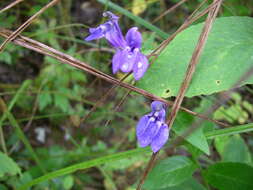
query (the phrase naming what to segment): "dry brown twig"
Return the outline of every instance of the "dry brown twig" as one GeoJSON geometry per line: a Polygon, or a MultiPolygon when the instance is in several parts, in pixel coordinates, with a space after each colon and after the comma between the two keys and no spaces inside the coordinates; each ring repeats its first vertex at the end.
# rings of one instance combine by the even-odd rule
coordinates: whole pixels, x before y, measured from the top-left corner
{"type": "MultiPolygon", "coordinates": [[[[170,128],[172,127],[175,119],[179,110],[185,94],[188,88],[195,70],[201,54],[205,46],[208,36],[209,33],[211,29],[220,7],[222,0],[213,0],[213,5],[215,2],[215,8],[211,9],[206,20],[197,44],[194,51],[186,72],[185,78],[182,83],[178,94],[175,101],[174,102],[171,113],[170,113],[166,123],[167,123],[170,128]]],[[[152,154],[151,158],[145,170],[137,187],[137,190],[141,190],[143,184],[149,172],[153,167],[157,158],[159,151],[157,152],[152,154]]]]}
{"type": "MultiPolygon", "coordinates": [[[[158,100],[163,102],[169,106],[172,106],[173,102],[169,101],[166,100],[160,97],[154,95],[144,90],[128,84],[114,78],[94,68],[89,65],[74,58],[73,57],[56,50],[55,49],[37,41],[21,36],[17,36],[12,42],[16,44],[40,53],[54,58],[63,63],[68,64],[75,67],[87,72],[98,77],[107,81],[113,84],[118,85],[127,89],[129,89],[150,99],[154,100],[158,100]]],[[[228,125],[222,122],[208,118],[200,114],[183,107],[180,107],[181,110],[195,116],[204,118],[204,119],[215,123],[219,125],[220,126],[228,126],[228,125]]],[[[0,36],[7,38],[11,33],[13,33],[8,30],[0,28],[0,36]]]]}
{"type": "Polygon", "coordinates": [[[13,7],[19,3],[25,0],[17,0],[13,2],[8,5],[0,10],[0,14],[9,9],[13,7]]]}
{"type": "Polygon", "coordinates": [[[154,23],[161,19],[161,18],[165,16],[176,9],[178,7],[182,4],[188,0],[182,0],[180,1],[171,7],[167,10],[165,11],[153,20],[152,23],[154,23]]]}
{"type": "MultiPolygon", "coordinates": [[[[161,52],[176,36],[179,33],[183,30],[185,29],[192,23],[208,12],[212,7],[214,5],[210,5],[208,8],[198,15],[194,17],[195,13],[202,7],[207,0],[204,0],[186,20],[177,31],[165,40],[163,42],[159,47],[154,50],[151,54],[146,57],[150,58],[151,56],[155,56],[155,59],[152,60],[151,64],[153,64],[155,60],[161,52]],[[159,51],[158,53],[156,52],[159,51]]],[[[103,103],[113,90],[113,89],[117,87],[117,86],[114,85],[109,89],[107,93],[106,93],[102,96],[100,98],[97,102],[88,113],[88,114],[83,117],[81,121],[82,122],[84,122],[91,114],[93,112],[97,109],[98,106],[103,104],[103,103]]],[[[114,110],[116,111],[119,107],[120,106],[116,106],[114,110]]],[[[131,92],[131,90],[129,90],[126,94],[130,94],[131,92]]],[[[127,97],[127,95],[123,98],[126,99],[127,97]]],[[[124,81],[124,79],[121,80],[124,81]]],[[[120,103],[121,104],[124,102],[120,103]]]]}
{"type": "Polygon", "coordinates": [[[0,48],[0,52],[2,51],[9,42],[15,38],[24,30],[41,14],[46,10],[57,3],[60,0],[53,0],[37,12],[25,22],[15,31],[1,44],[0,48]]]}

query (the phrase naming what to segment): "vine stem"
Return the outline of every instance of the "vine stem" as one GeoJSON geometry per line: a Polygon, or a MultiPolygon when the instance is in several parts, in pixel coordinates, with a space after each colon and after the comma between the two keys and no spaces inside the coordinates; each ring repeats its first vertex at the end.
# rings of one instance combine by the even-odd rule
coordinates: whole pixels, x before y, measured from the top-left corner
{"type": "MultiPolygon", "coordinates": [[[[197,63],[198,64],[201,53],[202,53],[208,38],[208,35],[212,27],[214,21],[217,15],[222,2],[222,0],[214,0],[213,3],[214,4],[218,3],[210,10],[199,38],[198,42],[196,46],[186,72],[185,77],[181,85],[179,92],[173,105],[171,113],[169,115],[166,123],[168,124],[169,128],[172,128],[175,119],[179,110],[185,94],[188,88],[196,68],[197,63]]],[[[159,151],[152,155],[148,164],[144,172],[138,185],[136,190],[141,190],[143,184],[148,174],[153,167],[157,158],[159,151]]]]}

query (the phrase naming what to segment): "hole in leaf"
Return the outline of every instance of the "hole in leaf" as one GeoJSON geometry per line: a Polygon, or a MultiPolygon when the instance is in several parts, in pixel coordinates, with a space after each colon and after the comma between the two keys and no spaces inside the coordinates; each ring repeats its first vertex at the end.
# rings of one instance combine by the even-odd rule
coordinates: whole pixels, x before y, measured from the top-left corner
{"type": "Polygon", "coordinates": [[[168,89],[165,91],[167,95],[168,94],[170,93],[170,89],[168,89]]]}
{"type": "Polygon", "coordinates": [[[217,85],[220,85],[221,81],[219,80],[217,80],[215,81],[217,85]]]}

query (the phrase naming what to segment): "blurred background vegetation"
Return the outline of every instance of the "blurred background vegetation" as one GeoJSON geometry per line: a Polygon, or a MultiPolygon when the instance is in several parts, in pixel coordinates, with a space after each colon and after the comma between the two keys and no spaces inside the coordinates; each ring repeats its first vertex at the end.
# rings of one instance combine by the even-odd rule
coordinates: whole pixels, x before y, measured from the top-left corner
{"type": "MultiPolygon", "coordinates": [[[[109,90],[112,85],[102,80],[48,57],[10,43],[4,51],[0,53],[0,91],[1,134],[1,152],[7,152],[9,157],[0,156],[0,190],[14,189],[27,182],[48,172],[62,168],[75,163],[122,151],[136,148],[135,127],[139,117],[149,111],[148,100],[141,96],[133,93],[126,100],[118,111],[112,111],[127,91],[121,88],[116,88],[101,106],[84,121],[82,119],[102,96],[109,90]],[[14,160],[18,165],[6,170],[2,168],[6,163],[13,163],[14,160]],[[23,144],[26,140],[31,144],[32,150],[23,144]],[[33,160],[36,155],[39,160],[40,165],[33,160]],[[22,136],[19,129],[23,131],[26,137],[22,136]]],[[[103,21],[102,12],[111,8],[94,0],[62,0],[53,7],[48,9],[21,34],[39,41],[89,64],[106,73],[111,74],[110,62],[114,51],[102,40],[95,42],[88,43],[83,40],[86,35],[89,27],[94,27],[103,21]]],[[[147,152],[130,158],[95,167],[39,184],[32,189],[78,189],[92,190],[101,189],[132,189],[142,173],[144,167],[151,153],[147,152]]],[[[248,85],[239,90],[226,105],[222,105],[213,115],[214,118],[232,125],[243,124],[252,122],[253,104],[253,85],[248,85]]],[[[211,156],[202,158],[208,162],[213,162],[219,160],[241,159],[247,163],[252,163],[253,138],[252,134],[230,136],[221,140],[217,138],[212,146],[211,156]],[[244,156],[243,158],[231,154],[233,150],[239,148],[244,156]]],[[[113,2],[147,21],[151,22],[163,12],[177,3],[179,0],[122,0],[113,2]]],[[[13,31],[49,2],[48,0],[24,1],[4,12],[0,12],[0,26],[13,31]]],[[[195,9],[202,0],[188,0],[174,11],[153,24],[162,30],[169,34],[173,33],[195,9]]],[[[252,0],[230,0],[225,2],[218,16],[253,16],[253,5],[252,0]]],[[[143,51],[147,54],[163,41],[151,31],[139,26],[144,38],[143,51]]],[[[209,104],[218,100],[216,95],[205,97],[197,97],[186,100],[183,105],[192,110],[201,110],[201,105],[209,104]]],[[[132,26],[139,25],[126,16],[121,16],[120,24],[124,32],[132,26]]],[[[189,149],[178,147],[174,153],[176,154],[189,155],[189,149]]],[[[0,9],[6,6],[11,2],[7,0],[1,0],[0,9]]],[[[162,152],[161,157],[171,154],[170,152],[162,152]]],[[[114,14],[121,15],[122,13],[114,10],[114,14]]],[[[121,74],[115,77],[122,78],[121,74]]],[[[4,39],[0,38],[1,44],[4,39]]],[[[198,21],[203,21],[204,17],[198,21]]]]}

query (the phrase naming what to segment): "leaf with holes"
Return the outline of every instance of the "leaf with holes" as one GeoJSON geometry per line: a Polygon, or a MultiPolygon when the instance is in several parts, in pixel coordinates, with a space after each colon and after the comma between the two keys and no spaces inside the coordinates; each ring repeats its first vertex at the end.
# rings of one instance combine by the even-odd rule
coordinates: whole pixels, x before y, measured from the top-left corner
{"type": "Polygon", "coordinates": [[[182,156],[174,156],[163,160],[156,165],[148,175],[146,182],[145,180],[144,188],[150,190],[155,190],[174,186],[178,185],[190,178],[197,167],[189,158],[182,156]]]}
{"type": "MultiPolygon", "coordinates": [[[[202,94],[206,95],[230,89],[249,68],[253,66],[253,18],[247,17],[235,17],[228,17],[218,18],[215,22],[211,31],[208,37],[207,43],[201,57],[186,95],[188,97],[198,96],[202,94]]],[[[190,61],[193,52],[196,45],[204,23],[201,23],[190,27],[181,33],[167,46],[150,67],[145,75],[137,84],[137,86],[158,96],[165,97],[176,96],[186,73],[187,66],[190,61]]],[[[253,77],[251,77],[240,84],[253,84],[253,77]]]]}

